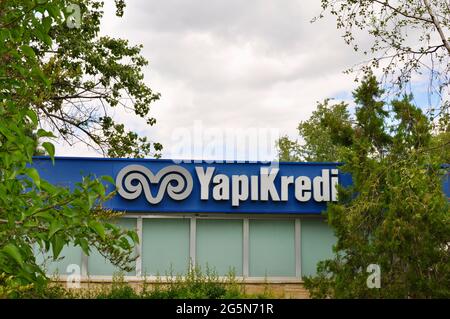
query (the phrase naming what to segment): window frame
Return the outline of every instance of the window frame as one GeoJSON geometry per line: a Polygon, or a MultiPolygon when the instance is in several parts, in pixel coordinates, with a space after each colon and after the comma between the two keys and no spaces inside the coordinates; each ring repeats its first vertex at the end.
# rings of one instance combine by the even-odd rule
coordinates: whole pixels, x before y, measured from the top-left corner
{"type": "MultiPolygon", "coordinates": [[[[166,276],[143,276],[142,271],[142,257],[143,219],[190,219],[189,228],[189,255],[192,265],[196,264],[197,219],[201,219],[214,220],[214,219],[221,220],[227,219],[232,220],[242,220],[243,233],[242,248],[243,255],[242,262],[242,276],[236,276],[237,280],[247,283],[260,283],[264,282],[273,283],[302,283],[302,257],[301,244],[302,236],[301,232],[303,219],[323,219],[322,215],[310,215],[304,214],[300,215],[286,214],[227,214],[213,213],[207,214],[203,213],[199,214],[191,213],[152,213],[140,214],[128,213],[119,218],[132,218],[136,220],[136,229],[139,240],[139,244],[135,247],[138,254],[136,261],[136,276],[124,276],[124,280],[130,282],[138,282],[146,280],[150,282],[158,280],[164,282],[171,280],[166,276]],[[250,220],[287,220],[294,220],[295,232],[295,276],[283,276],[253,277],[249,276],[249,271],[250,267],[249,262],[250,248],[249,244],[250,232],[250,220]]],[[[108,282],[112,281],[113,276],[107,275],[96,275],[88,276],[89,258],[82,252],[81,261],[81,281],[100,282],[108,282]]],[[[59,280],[64,280],[68,275],[61,275],[59,280]]],[[[221,280],[227,277],[219,276],[221,280]]]]}

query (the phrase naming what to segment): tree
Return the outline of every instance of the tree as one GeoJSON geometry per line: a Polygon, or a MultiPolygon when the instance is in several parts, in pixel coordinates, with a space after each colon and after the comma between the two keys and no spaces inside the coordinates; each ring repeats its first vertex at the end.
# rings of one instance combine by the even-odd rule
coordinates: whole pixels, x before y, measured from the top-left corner
{"type": "Polygon", "coordinates": [[[300,150],[301,147],[297,140],[293,141],[288,137],[290,136],[284,135],[276,141],[276,145],[278,154],[278,161],[283,162],[298,162],[302,160],[300,155],[301,149],[300,150]]]}
{"type": "MultiPolygon", "coordinates": [[[[141,46],[130,45],[127,40],[113,38],[99,35],[103,2],[94,0],[65,1],[44,1],[28,0],[24,1],[2,0],[0,4],[0,12],[2,35],[0,39],[8,47],[19,45],[18,55],[11,54],[3,55],[4,76],[21,78],[20,70],[13,70],[14,60],[26,56],[39,64],[39,73],[33,74],[46,80],[35,83],[41,87],[36,90],[37,94],[29,103],[38,116],[40,126],[49,129],[71,145],[77,142],[84,143],[110,157],[141,157],[151,155],[159,157],[162,146],[158,143],[151,143],[147,137],[141,137],[133,131],[128,131],[123,124],[116,122],[111,115],[111,109],[120,107],[145,120],[148,125],[154,125],[156,120],[149,115],[151,102],[159,99],[160,95],[152,91],[143,81],[143,69],[148,63],[146,59],[140,55],[141,46]],[[23,27],[32,27],[36,22],[36,32],[18,43],[11,41],[9,35],[23,27]],[[69,23],[74,17],[81,20],[69,23]],[[79,10],[79,16],[74,14],[79,10]]],[[[122,16],[125,4],[123,0],[116,0],[117,16],[122,16]]]]}
{"type": "MultiPolygon", "coordinates": [[[[107,147],[109,155],[143,155],[137,148],[148,143],[125,131],[110,119],[97,117],[91,106],[82,103],[71,110],[65,103],[74,103],[71,96],[82,99],[85,94],[99,95],[112,106],[120,97],[120,92],[127,89],[136,99],[134,106],[136,113],[143,116],[148,110],[144,104],[155,98],[142,83],[140,69],[145,63],[138,55],[139,48],[127,46],[126,41],[103,38],[94,41],[98,28],[100,1],[79,1],[86,23],[84,29],[64,29],[65,18],[70,17],[67,11],[69,1],[46,1],[0,0],[0,113],[0,295],[15,295],[24,289],[44,287],[48,279],[36,260],[33,250],[36,245],[56,259],[65,245],[72,243],[80,247],[87,254],[94,248],[116,265],[125,270],[130,270],[130,264],[136,257],[131,254],[138,239],[135,232],[122,230],[110,222],[118,214],[102,209],[102,203],[115,193],[110,191],[113,180],[109,177],[86,176],[71,189],[53,185],[40,178],[38,171],[31,166],[38,145],[54,159],[55,147],[50,141],[55,135],[39,126],[42,121],[59,119],[58,129],[61,136],[75,135],[83,131],[99,147],[107,147]],[[87,80],[89,76],[97,78],[98,83],[87,80]],[[120,59],[129,58],[128,63],[121,64],[120,59]],[[105,89],[101,94],[97,89],[101,86],[105,89]],[[93,128],[100,123],[100,132],[93,128]]],[[[119,14],[123,8],[123,1],[116,1],[119,14]]]]}
{"type": "Polygon", "coordinates": [[[346,43],[353,46],[356,51],[362,51],[365,55],[370,56],[368,61],[361,64],[357,67],[365,73],[370,72],[370,69],[381,68],[384,78],[384,83],[389,83],[402,90],[406,89],[410,84],[412,75],[428,74],[430,94],[435,92],[442,102],[437,112],[430,110],[430,117],[448,113],[450,90],[449,91],[450,80],[449,76],[450,70],[450,8],[448,1],[436,0],[401,0],[397,1],[385,0],[321,0],[322,12],[318,18],[322,18],[329,12],[337,18],[337,27],[343,30],[343,37],[346,43]],[[368,48],[361,48],[363,42],[360,38],[366,39],[367,32],[373,40],[368,48]]]}
{"type": "Polygon", "coordinates": [[[317,103],[317,108],[308,120],[300,123],[298,126],[299,137],[304,141],[301,143],[290,140],[288,136],[284,136],[277,141],[278,152],[280,161],[311,161],[334,162],[342,160],[343,151],[347,146],[349,142],[345,140],[347,135],[341,137],[341,133],[351,130],[351,124],[350,115],[347,109],[347,104],[343,103],[329,105],[331,100],[327,99],[321,103],[317,103]],[[338,140],[343,143],[338,144],[338,140]]]}
{"type": "Polygon", "coordinates": [[[412,95],[390,101],[390,111],[380,98],[383,92],[373,75],[367,75],[353,94],[357,107],[351,128],[347,122],[330,124],[326,121],[319,121],[315,130],[333,130],[334,142],[343,148],[343,171],[352,174],[353,185],[347,188],[339,188],[338,202],[328,206],[325,214],[337,237],[333,258],[319,263],[317,276],[305,278],[305,285],[313,297],[356,298],[425,298],[450,296],[450,206],[442,188],[442,179],[449,171],[442,166],[442,154],[436,154],[433,144],[434,133],[430,122],[420,109],[412,104],[412,95]],[[381,289],[370,288],[367,284],[371,264],[381,268],[381,289]]]}

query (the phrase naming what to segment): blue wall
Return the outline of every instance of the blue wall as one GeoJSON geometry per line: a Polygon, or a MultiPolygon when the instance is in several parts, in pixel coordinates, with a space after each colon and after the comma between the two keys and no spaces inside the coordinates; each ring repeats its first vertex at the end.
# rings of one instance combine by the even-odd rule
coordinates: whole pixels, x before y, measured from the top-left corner
{"type": "MultiPolygon", "coordinates": [[[[288,201],[274,201],[270,199],[266,201],[254,201],[250,199],[241,202],[239,207],[232,207],[231,200],[225,201],[217,201],[213,199],[210,192],[209,200],[200,200],[200,184],[195,171],[195,167],[215,167],[215,174],[224,174],[230,177],[231,182],[231,175],[259,175],[261,167],[269,167],[269,164],[253,163],[215,163],[209,164],[202,162],[200,163],[184,163],[178,164],[191,174],[193,179],[193,189],[189,197],[181,201],[176,201],[165,194],[162,201],[156,204],[149,204],[143,194],[134,200],[129,200],[116,196],[104,205],[105,207],[117,210],[131,212],[166,212],[249,213],[296,214],[319,214],[326,209],[326,202],[318,202],[312,199],[306,202],[300,202],[295,199],[294,192],[294,185],[290,185],[288,201]]],[[[91,174],[98,177],[105,175],[111,176],[115,179],[120,170],[128,165],[143,165],[155,174],[163,168],[175,164],[172,160],[83,158],[74,158],[56,157],[54,166],[47,157],[36,157],[33,164],[38,170],[42,177],[52,183],[63,186],[74,187],[75,183],[80,182],[83,176],[91,174]]],[[[279,163],[279,172],[275,180],[276,190],[280,193],[280,183],[281,176],[306,176],[312,179],[317,176],[321,175],[323,169],[337,169],[339,164],[335,163],[279,163]]],[[[339,182],[343,185],[349,185],[352,181],[348,174],[339,173],[339,182]]],[[[158,192],[158,185],[151,184],[152,195],[158,192]]],[[[113,189],[112,184],[108,189],[113,189]]]]}

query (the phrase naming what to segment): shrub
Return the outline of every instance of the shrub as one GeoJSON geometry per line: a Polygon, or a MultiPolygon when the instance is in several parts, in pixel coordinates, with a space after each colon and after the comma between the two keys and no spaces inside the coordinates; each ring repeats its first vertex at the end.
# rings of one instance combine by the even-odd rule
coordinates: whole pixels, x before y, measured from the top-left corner
{"type": "MultiPolygon", "coordinates": [[[[266,282],[264,292],[254,295],[246,294],[244,286],[237,280],[234,270],[230,270],[225,278],[220,278],[215,270],[206,267],[206,272],[203,272],[200,267],[190,267],[187,273],[183,278],[180,274],[174,275],[172,270],[166,277],[164,281],[158,276],[156,282],[150,284],[146,279],[142,284],[142,289],[135,289],[126,281],[122,273],[117,273],[113,275],[113,280],[111,285],[106,285],[100,288],[96,287],[88,287],[88,289],[67,289],[60,283],[45,283],[40,286],[34,285],[22,286],[18,285],[13,281],[4,275],[0,275],[0,298],[34,298],[57,299],[69,298],[86,299],[235,299],[250,298],[265,299],[274,297],[268,284],[266,282]]],[[[56,276],[53,280],[57,280],[56,276]]]]}

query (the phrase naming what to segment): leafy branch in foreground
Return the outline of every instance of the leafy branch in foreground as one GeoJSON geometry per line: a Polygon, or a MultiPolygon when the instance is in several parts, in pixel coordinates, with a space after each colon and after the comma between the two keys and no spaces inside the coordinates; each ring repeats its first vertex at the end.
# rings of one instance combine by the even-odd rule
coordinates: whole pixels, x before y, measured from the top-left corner
{"type": "MultiPolygon", "coordinates": [[[[127,130],[123,124],[117,123],[112,115],[115,109],[142,118],[147,125],[154,125],[156,121],[150,114],[150,104],[159,99],[160,95],[152,91],[143,80],[143,70],[149,62],[140,54],[142,45],[130,45],[127,40],[99,35],[103,3],[95,0],[63,1],[4,0],[0,2],[0,38],[5,50],[1,57],[3,71],[0,75],[0,83],[14,81],[20,85],[27,81],[24,70],[16,67],[18,63],[28,62],[24,66],[36,80],[33,89],[26,93],[28,105],[38,115],[40,127],[51,129],[59,137],[71,145],[75,143],[84,143],[110,157],[142,157],[150,155],[158,157],[162,148],[161,144],[152,142],[145,136],[140,136],[135,132],[127,130]],[[75,3],[80,7],[80,27],[68,27],[65,20],[72,17],[67,8],[75,3]]],[[[10,94],[7,99],[20,103],[24,101],[22,94],[10,94]]],[[[125,3],[121,0],[117,2],[117,16],[122,16],[125,3]]]]}
{"type": "MultiPolygon", "coordinates": [[[[98,57],[98,64],[88,73],[84,62],[71,60],[70,56],[64,57],[43,53],[54,46],[61,47],[68,37],[78,37],[79,43],[72,42],[72,49],[79,53],[75,59],[81,58],[85,49],[92,49],[92,54],[103,45],[105,40],[95,49],[86,42],[99,32],[94,23],[83,30],[62,29],[63,18],[67,16],[66,7],[69,1],[32,1],[2,0],[0,4],[0,101],[0,291],[13,295],[28,287],[41,290],[49,280],[35,258],[35,248],[39,248],[56,260],[64,247],[70,243],[80,246],[85,253],[95,248],[115,265],[124,270],[129,270],[134,259],[133,247],[137,240],[136,232],[123,230],[111,223],[111,219],[117,215],[102,209],[102,204],[113,194],[107,185],[113,183],[112,178],[83,177],[78,184],[65,187],[53,185],[42,179],[33,164],[33,156],[38,148],[42,148],[53,160],[56,149],[51,141],[56,137],[40,126],[40,122],[60,117],[63,122],[56,124],[61,131],[71,122],[86,133],[90,132],[91,122],[81,108],[69,114],[61,99],[53,99],[49,97],[64,96],[69,92],[75,92],[77,85],[83,85],[85,78],[83,74],[99,75],[103,72],[111,77],[109,82],[103,78],[106,86],[112,85],[112,79],[121,74],[114,86],[112,96],[119,98],[118,92],[122,89],[134,86],[140,92],[147,91],[138,80],[142,61],[131,61],[127,66],[115,64],[117,68],[109,70],[102,64],[106,60],[128,56],[132,59],[138,49],[126,49],[126,43],[118,44],[116,54],[112,45],[111,50],[98,57]],[[86,32],[84,40],[80,32],[86,32]]],[[[121,155],[140,155],[132,149],[138,146],[137,135],[130,135],[121,128],[118,132],[113,121],[110,125],[107,140],[101,138],[96,141],[100,143],[113,139],[115,144],[108,144],[110,155],[119,154],[115,147],[123,148],[121,155]]],[[[100,3],[93,1],[79,1],[86,15],[98,22],[100,3]]],[[[143,106],[138,107],[143,115],[146,110],[143,106]]],[[[150,149],[144,147],[144,152],[150,149]]]]}

